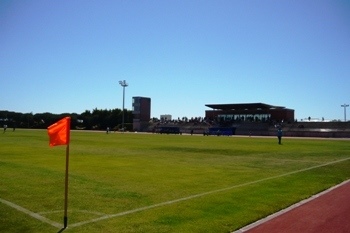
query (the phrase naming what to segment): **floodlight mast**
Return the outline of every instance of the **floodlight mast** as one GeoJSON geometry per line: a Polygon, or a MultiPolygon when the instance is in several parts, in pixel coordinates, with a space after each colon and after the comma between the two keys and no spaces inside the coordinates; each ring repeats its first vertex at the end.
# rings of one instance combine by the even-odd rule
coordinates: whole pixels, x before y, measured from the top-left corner
{"type": "Polygon", "coordinates": [[[350,107],[349,106],[348,104],[344,104],[340,106],[344,108],[344,122],[346,122],[346,107],[350,107]]]}
{"type": "Polygon", "coordinates": [[[128,85],[124,79],[123,81],[119,81],[119,83],[123,88],[123,101],[122,116],[122,130],[124,133],[124,111],[125,95],[125,87],[129,86],[128,85]]]}

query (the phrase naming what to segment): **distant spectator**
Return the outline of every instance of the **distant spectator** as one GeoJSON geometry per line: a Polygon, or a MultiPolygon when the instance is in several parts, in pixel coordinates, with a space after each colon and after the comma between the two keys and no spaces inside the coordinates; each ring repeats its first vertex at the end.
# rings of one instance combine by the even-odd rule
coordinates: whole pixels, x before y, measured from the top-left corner
{"type": "Polygon", "coordinates": [[[283,132],[281,128],[278,128],[277,133],[278,140],[278,144],[281,144],[281,140],[282,138],[283,132]]]}

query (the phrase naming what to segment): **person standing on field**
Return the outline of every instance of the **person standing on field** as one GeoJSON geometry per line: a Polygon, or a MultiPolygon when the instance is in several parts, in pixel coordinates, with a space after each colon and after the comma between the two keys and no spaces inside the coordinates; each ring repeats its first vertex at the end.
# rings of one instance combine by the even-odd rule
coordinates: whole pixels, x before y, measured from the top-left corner
{"type": "Polygon", "coordinates": [[[282,138],[283,132],[281,128],[278,128],[277,133],[278,140],[278,144],[281,144],[281,140],[282,138]]]}

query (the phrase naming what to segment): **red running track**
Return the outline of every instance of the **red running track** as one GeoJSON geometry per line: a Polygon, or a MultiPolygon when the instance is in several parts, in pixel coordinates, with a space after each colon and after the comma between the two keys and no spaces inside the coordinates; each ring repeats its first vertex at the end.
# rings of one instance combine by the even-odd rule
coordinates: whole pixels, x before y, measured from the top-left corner
{"type": "Polygon", "coordinates": [[[235,232],[237,233],[241,232],[250,233],[331,233],[350,233],[350,179],[305,201],[304,201],[257,222],[247,226],[235,232]]]}

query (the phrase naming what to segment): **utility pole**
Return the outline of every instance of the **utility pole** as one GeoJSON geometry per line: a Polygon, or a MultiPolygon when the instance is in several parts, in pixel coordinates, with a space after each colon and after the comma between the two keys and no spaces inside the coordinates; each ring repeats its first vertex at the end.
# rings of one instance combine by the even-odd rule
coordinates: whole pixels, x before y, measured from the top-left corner
{"type": "Polygon", "coordinates": [[[125,95],[125,87],[129,86],[128,85],[124,79],[123,81],[119,81],[119,83],[123,88],[123,101],[122,116],[122,130],[124,133],[124,111],[125,95]]]}
{"type": "Polygon", "coordinates": [[[344,108],[344,122],[346,122],[346,107],[350,107],[349,106],[348,104],[344,104],[340,106],[344,108]]]}

